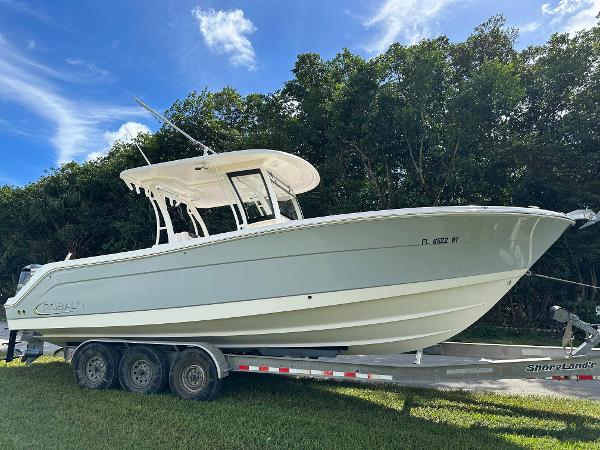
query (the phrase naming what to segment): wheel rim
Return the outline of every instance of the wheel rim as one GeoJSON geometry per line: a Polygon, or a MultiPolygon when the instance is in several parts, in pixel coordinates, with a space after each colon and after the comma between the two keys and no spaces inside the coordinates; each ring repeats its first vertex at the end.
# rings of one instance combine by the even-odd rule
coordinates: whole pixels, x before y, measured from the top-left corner
{"type": "Polygon", "coordinates": [[[206,379],[204,371],[202,367],[198,364],[192,363],[183,368],[180,374],[180,378],[181,384],[184,389],[190,393],[195,394],[200,392],[205,388],[206,379]]]}
{"type": "Polygon", "coordinates": [[[131,381],[136,387],[140,388],[144,388],[148,386],[151,382],[153,374],[152,366],[147,360],[143,359],[137,359],[130,364],[129,371],[129,377],[131,381]]]}
{"type": "Polygon", "coordinates": [[[104,359],[100,356],[92,356],[86,361],[85,370],[85,374],[88,380],[95,384],[97,384],[103,381],[105,377],[107,371],[107,367],[104,359]]]}

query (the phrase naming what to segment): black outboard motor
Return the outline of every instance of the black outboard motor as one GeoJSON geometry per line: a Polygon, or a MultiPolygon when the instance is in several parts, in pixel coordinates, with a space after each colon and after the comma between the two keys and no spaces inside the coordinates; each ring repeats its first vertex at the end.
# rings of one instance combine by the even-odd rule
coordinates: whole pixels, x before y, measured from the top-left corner
{"type": "Polygon", "coordinates": [[[20,274],[16,290],[17,294],[21,290],[33,275],[38,268],[43,266],[39,264],[29,264],[23,268],[20,274]]]}
{"type": "MultiPolygon", "coordinates": [[[[23,288],[32,277],[36,270],[43,266],[39,264],[29,264],[23,268],[20,274],[16,290],[16,294],[23,288]]],[[[15,346],[17,342],[17,336],[18,330],[11,330],[9,335],[9,339],[6,357],[2,359],[7,362],[11,362],[15,356],[15,346]]]]}

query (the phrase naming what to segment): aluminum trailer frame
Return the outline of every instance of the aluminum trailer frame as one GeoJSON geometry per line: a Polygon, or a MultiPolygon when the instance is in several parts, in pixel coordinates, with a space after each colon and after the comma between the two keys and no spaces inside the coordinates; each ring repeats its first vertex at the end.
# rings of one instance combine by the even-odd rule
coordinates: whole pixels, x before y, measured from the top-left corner
{"type": "MultiPolygon", "coordinates": [[[[600,326],[581,321],[576,315],[556,307],[552,311],[556,320],[567,324],[562,347],[444,342],[414,354],[403,354],[362,357],[358,356],[316,357],[289,357],[231,353],[205,342],[184,342],[164,340],[93,339],[72,347],[65,348],[63,353],[66,360],[71,359],[76,378],[82,387],[104,389],[114,386],[117,381],[126,389],[135,392],[158,393],[164,386],[167,377],[173,391],[183,398],[210,400],[217,394],[222,379],[234,372],[250,372],[274,375],[381,382],[404,383],[411,381],[474,381],[508,379],[566,379],[587,380],[600,379],[600,349],[593,348],[600,340],[600,326]],[[150,386],[154,391],[139,390],[126,380],[133,353],[136,359],[143,358],[160,373],[160,381],[150,386]],[[572,327],[581,328],[586,334],[584,343],[575,350],[567,348],[572,340],[572,327]],[[94,375],[99,366],[92,363],[104,357],[101,366],[105,369],[100,378],[84,379],[90,374],[94,375]],[[202,383],[210,387],[202,391],[202,383]],[[182,388],[188,384],[194,388],[182,388]]],[[[43,354],[44,348],[41,337],[29,332],[22,332],[22,338],[28,342],[21,360],[29,364],[43,354]]],[[[11,330],[6,361],[13,359],[18,334],[11,330]]]]}
{"type": "MultiPolygon", "coordinates": [[[[359,363],[356,358],[317,359],[272,357],[225,354],[231,372],[250,372],[289,376],[299,376],[326,379],[347,379],[365,381],[401,382],[409,380],[434,381],[520,379],[572,379],[587,380],[600,378],[600,350],[595,350],[588,356],[563,357],[551,356],[522,358],[523,354],[544,353],[556,354],[564,350],[559,347],[527,346],[471,343],[457,343],[447,342],[428,350],[441,353],[434,355],[425,355],[420,365],[410,362],[402,364],[370,363],[359,363]],[[497,356],[509,357],[515,359],[501,359],[497,356]],[[440,361],[439,355],[448,356],[440,361]],[[482,358],[474,362],[474,358],[482,358]],[[521,358],[515,358],[519,353],[521,358]],[[494,357],[499,359],[484,359],[494,357]]],[[[414,355],[407,355],[407,360],[414,359],[414,355]]]]}
{"type": "MultiPolygon", "coordinates": [[[[99,343],[118,346],[123,349],[150,346],[161,350],[171,362],[187,349],[193,348],[205,352],[211,359],[215,368],[214,377],[219,384],[232,373],[254,373],[278,376],[306,377],[324,380],[338,380],[400,384],[421,381],[429,382],[472,381],[511,379],[600,380],[600,349],[595,349],[582,356],[566,356],[562,347],[444,342],[426,350],[420,364],[415,364],[415,354],[383,355],[379,357],[369,357],[351,356],[339,356],[335,358],[313,358],[271,357],[225,353],[210,344],[161,341],[154,342],[126,340],[93,340],[86,343],[99,343]]],[[[82,349],[83,345],[64,349],[65,359],[69,359],[82,349]]],[[[202,398],[208,400],[215,396],[202,398]]]]}

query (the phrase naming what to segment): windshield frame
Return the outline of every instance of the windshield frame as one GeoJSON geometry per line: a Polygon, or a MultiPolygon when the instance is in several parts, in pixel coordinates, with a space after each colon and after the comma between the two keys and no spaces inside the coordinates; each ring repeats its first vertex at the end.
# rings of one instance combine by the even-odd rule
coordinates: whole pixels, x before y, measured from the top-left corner
{"type": "Polygon", "coordinates": [[[251,169],[232,172],[228,172],[227,175],[229,182],[233,189],[241,206],[242,206],[244,215],[248,224],[253,224],[269,220],[273,220],[276,219],[276,209],[272,196],[271,189],[261,169],[257,168],[258,169],[251,169]],[[262,181],[266,192],[266,196],[265,200],[269,202],[272,213],[270,214],[252,218],[249,216],[247,206],[246,208],[246,203],[238,190],[234,180],[237,177],[246,176],[248,175],[260,175],[262,181]]]}

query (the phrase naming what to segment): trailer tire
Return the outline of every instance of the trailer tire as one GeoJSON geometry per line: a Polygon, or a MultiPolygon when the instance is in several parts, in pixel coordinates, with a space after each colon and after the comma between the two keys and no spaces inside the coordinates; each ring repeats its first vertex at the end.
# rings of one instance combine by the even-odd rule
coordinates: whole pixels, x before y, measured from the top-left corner
{"type": "Polygon", "coordinates": [[[112,346],[97,342],[93,342],[85,344],[77,350],[73,358],[72,363],[75,378],[80,387],[88,389],[109,389],[115,387],[118,379],[118,364],[119,356],[116,350],[112,346]]]}
{"type": "Polygon", "coordinates": [[[118,373],[119,382],[123,390],[136,393],[149,394],[155,394],[164,390],[168,381],[169,375],[169,367],[165,355],[159,350],[151,346],[141,345],[130,348],[126,350],[119,364],[118,373]]]}
{"type": "Polygon", "coordinates": [[[169,378],[170,385],[172,392],[183,399],[205,401],[209,401],[215,398],[221,388],[222,380],[218,379],[217,369],[211,358],[204,352],[198,349],[187,349],[177,355],[170,369],[169,378]]]}

